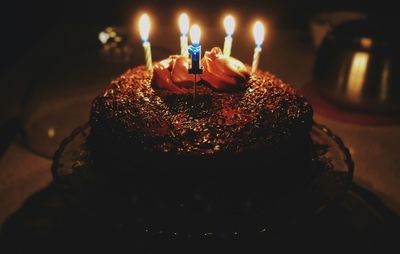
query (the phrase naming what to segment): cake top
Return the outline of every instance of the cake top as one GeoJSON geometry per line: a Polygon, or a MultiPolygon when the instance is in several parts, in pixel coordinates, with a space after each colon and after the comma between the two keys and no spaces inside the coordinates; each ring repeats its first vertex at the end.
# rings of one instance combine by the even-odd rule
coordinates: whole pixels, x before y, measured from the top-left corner
{"type": "MultiPolygon", "coordinates": [[[[215,82],[214,76],[207,77],[208,64],[204,64],[205,74],[197,86],[197,93],[195,103],[191,93],[179,93],[167,88],[159,89],[154,86],[153,74],[147,70],[143,65],[129,70],[119,77],[111,82],[104,92],[94,100],[91,115],[91,129],[106,138],[128,142],[142,148],[147,151],[180,154],[203,154],[237,153],[256,150],[264,147],[275,148],[281,142],[297,135],[299,131],[302,135],[310,130],[312,122],[312,109],[308,102],[297,94],[295,90],[271,74],[259,71],[250,76],[246,76],[247,71],[240,64],[235,75],[235,83],[223,83],[227,85],[219,90],[221,82],[215,82]],[[226,86],[235,86],[242,89],[227,91],[226,86]]],[[[183,82],[178,85],[171,83],[179,90],[188,89],[183,82]]],[[[175,58],[175,68],[177,68],[177,62],[179,58],[175,58]]]]}

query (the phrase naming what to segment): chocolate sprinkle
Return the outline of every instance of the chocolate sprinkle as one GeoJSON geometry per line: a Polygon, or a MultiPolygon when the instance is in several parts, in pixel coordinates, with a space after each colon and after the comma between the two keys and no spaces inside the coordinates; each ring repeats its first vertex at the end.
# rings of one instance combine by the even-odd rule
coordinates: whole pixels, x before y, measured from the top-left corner
{"type": "Polygon", "coordinates": [[[252,75],[244,91],[225,93],[213,90],[205,83],[200,83],[197,90],[198,94],[195,102],[191,94],[172,94],[168,91],[154,90],[151,85],[151,73],[146,70],[143,65],[129,70],[112,82],[93,102],[90,120],[93,135],[105,138],[138,144],[146,151],[155,152],[170,152],[178,154],[214,154],[223,152],[234,153],[257,150],[261,148],[270,148],[284,140],[290,139],[296,135],[305,135],[310,130],[312,123],[312,109],[309,103],[302,97],[298,95],[294,89],[270,73],[260,71],[252,75]]]}

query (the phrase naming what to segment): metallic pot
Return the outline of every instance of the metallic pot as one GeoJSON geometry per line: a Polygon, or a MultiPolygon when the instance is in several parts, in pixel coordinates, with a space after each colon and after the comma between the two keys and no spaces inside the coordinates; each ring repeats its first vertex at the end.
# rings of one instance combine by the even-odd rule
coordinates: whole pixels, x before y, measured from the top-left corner
{"type": "Polygon", "coordinates": [[[400,110],[400,43],[396,36],[396,30],[392,30],[388,27],[381,24],[375,24],[364,20],[345,23],[337,27],[326,36],[317,54],[314,71],[314,77],[319,91],[325,96],[343,105],[366,111],[385,112],[396,112],[400,110]]]}

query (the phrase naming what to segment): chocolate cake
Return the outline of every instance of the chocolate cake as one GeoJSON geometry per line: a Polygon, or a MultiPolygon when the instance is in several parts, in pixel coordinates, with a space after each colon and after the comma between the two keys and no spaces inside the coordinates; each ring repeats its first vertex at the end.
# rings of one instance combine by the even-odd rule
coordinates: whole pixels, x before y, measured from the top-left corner
{"type": "Polygon", "coordinates": [[[309,103],[291,87],[270,73],[261,71],[249,74],[249,67],[232,58],[223,56],[219,49],[215,48],[210,52],[206,52],[203,62],[204,72],[200,77],[194,99],[192,75],[187,74],[186,64],[188,60],[176,55],[156,64],[152,72],[141,66],[129,70],[114,80],[93,102],[90,120],[91,131],[88,142],[95,169],[105,173],[111,178],[121,182],[120,186],[133,189],[158,209],[173,204],[192,203],[191,207],[197,207],[195,212],[210,211],[210,207],[222,207],[222,211],[236,212],[245,209],[249,203],[249,197],[253,198],[252,205],[264,203],[264,200],[304,183],[310,173],[312,146],[309,132],[312,126],[312,109],[309,103]]]}

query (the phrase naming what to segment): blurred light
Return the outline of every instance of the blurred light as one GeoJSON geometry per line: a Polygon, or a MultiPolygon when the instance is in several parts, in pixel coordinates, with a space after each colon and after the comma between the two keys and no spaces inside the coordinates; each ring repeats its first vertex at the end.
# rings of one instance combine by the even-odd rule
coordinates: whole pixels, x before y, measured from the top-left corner
{"type": "Polygon", "coordinates": [[[389,94],[388,92],[389,82],[390,67],[390,63],[389,59],[386,59],[384,62],[382,74],[381,81],[380,99],[384,101],[386,100],[389,94]]]}
{"type": "Polygon", "coordinates": [[[47,132],[47,134],[49,138],[53,138],[55,135],[55,129],[52,127],[50,127],[47,132]]]}
{"type": "Polygon", "coordinates": [[[98,38],[102,44],[106,44],[108,40],[110,37],[108,33],[103,31],[99,33],[99,37],[98,38]]]}
{"type": "Polygon", "coordinates": [[[365,48],[363,49],[367,49],[371,48],[372,44],[372,40],[369,38],[363,37],[365,38],[361,38],[360,41],[361,47],[365,48]]]}
{"type": "Polygon", "coordinates": [[[352,98],[356,100],[360,98],[361,92],[363,87],[367,69],[369,58],[369,53],[363,52],[357,52],[354,56],[350,70],[348,82],[347,87],[347,94],[352,98]]]}
{"type": "Polygon", "coordinates": [[[115,31],[111,31],[109,34],[111,38],[113,38],[117,35],[115,31]]]}

